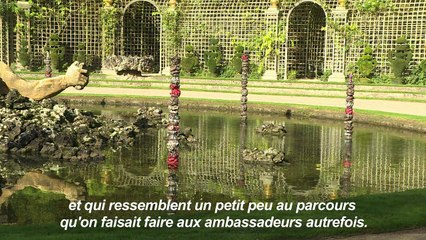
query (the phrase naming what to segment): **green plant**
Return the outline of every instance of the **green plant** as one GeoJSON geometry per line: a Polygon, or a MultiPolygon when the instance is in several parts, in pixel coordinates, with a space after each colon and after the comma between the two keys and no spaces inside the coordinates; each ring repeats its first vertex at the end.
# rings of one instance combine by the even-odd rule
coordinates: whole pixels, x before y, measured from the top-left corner
{"type": "Polygon", "coordinates": [[[58,35],[54,34],[53,33],[50,37],[49,42],[48,51],[50,51],[51,61],[51,65],[52,69],[59,71],[63,70],[63,67],[65,59],[65,48],[60,43],[60,39],[58,35]]]}
{"type": "Polygon", "coordinates": [[[104,54],[105,56],[109,56],[114,54],[114,49],[115,41],[114,36],[119,19],[120,14],[119,13],[118,9],[116,7],[110,6],[111,7],[106,7],[102,8],[101,12],[102,30],[102,37],[104,54]]]}
{"type": "Polygon", "coordinates": [[[375,14],[387,11],[393,9],[393,5],[392,0],[356,0],[355,3],[355,8],[362,13],[375,14]]]}
{"type": "Polygon", "coordinates": [[[16,7],[14,2],[7,3],[5,2],[1,2],[0,5],[0,14],[1,16],[5,16],[14,12],[16,7]]]}
{"type": "Polygon", "coordinates": [[[426,84],[426,60],[422,60],[420,64],[415,67],[410,75],[406,79],[406,83],[409,84],[417,85],[421,85],[425,86],[426,84]]]}
{"type": "Polygon", "coordinates": [[[22,39],[21,41],[20,48],[18,56],[19,62],[22,66],[27,68],[28,67],[30,66],[30,60],[31,62],[28,46],[28,42],[26,39],[22,39]]]}
{"type": "Polygon", "coordinates": [[[258,69],[258,65],[255,63],[250,63],[250,66],[249,79],[253,80],[257,80],[261,79],[262,75],[263,74],[259,73],[258,69]]]}
{"type": "Polygon", "coordinates": [[[297,76],[297,71],[295,70],[290,70],[287,77],[287,80],[296,80],[297,76]]]}
{"type": "Polygon", "coordinates": [[[182,12],[179,6],[176,8],[168,8],[170,7],[165,8],[159,12],[152,13],[154,14],[152,15],[161,14],[162,18],[162,28],[165,34],[165,39],[166,47],[176,53],[178,52],[181,46],[182,42],[182,36],[180,25],[182,16],[182,12]]]}
{"type": "Polygon", "coordinates": [[[404,77],[405,73],[408,68],[413,56],[412,52],[405,36],[402,36],[396,40],[396,44],[395,49],[388,52],[388,60],[390,63],[391,70],[395,77],[395,80],[399,83],[404,83],[404,77]]]}
{"type": "Polygon", "coordinates": [[[73,57],[73,60],[76,61],[83,63],[86,63],[86,54],[85,47],[86,47],[84,43],[81,43],[77,45],[77,49],[76,53],[73,57]]]}
{"type": "Polygon", "coordinates": [[[244,49],[245,48],[241,45],[237,45],[235,48],[235,52],[234,55],[231,60],[232,65],[232,69],[233,69],[235,73],[237,73],[241,74],[242,70],[242,59],[241,59],[243,55],[244,49]]]}
{"type": "Polygon", "coordinates": [[[210,73],[214,76],[219,76],[221,73],[223,69],[223,57],[222,48],[220,44],[219,45],[219,40],[213,38],[209,40],[210,47],[209,45],[209,50],[204,53],[204,60],[207,67],[210,73]]]}
{"type": "Polygon", "coordinates": [[[390,75],[379,75],[381,76],[376,76],[371,78],[368,83],[381,84],[389,84],[393,82],[394,80],[394,78],[390,75]]]}
{"type": "Polygon", "coordinates": [[[199,58],[195,51],[193,46],[189,45],[188,44],[185,48],[185,56],[182,60],[182,64],[181,65],[184,72],[190,74],[190,75],[194,75],[199,69],[200,65],[199,58]]]}
{"type": "Polygon", "coordinates": [[[366,78],[370,78],[374,75],[375,69],[376,71],[377,61],[372,57],[373,52],[372,48],[368,46],[366,47],[365,47],[363,55],[360,57],[356,63],[356,71],[361,77],[366,78]]]}
{"type": "Polygon", "coordinates": [[[332,74],[332,70],[327,69],[327,71],[326,69],[322,75],[321,74],[320,80],[323,82],[328,82],[329,78],[332,74]]]}

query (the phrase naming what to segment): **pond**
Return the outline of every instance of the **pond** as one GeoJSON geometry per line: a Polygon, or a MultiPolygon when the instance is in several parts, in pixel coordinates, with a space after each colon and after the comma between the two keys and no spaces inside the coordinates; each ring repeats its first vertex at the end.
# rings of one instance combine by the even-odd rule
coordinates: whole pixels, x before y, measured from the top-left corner
{"type": "MultiPolygon", "coordinates": [[[[250,114],[246,129],[240,126],[239,114],[208,111],[190,111],[182,109],[181,114],[181,128],[190,127],[198,141],[190,146],[183,146],[180,151],[179,182],[177,197],[179,201],[230,201],[234,199],[249,201],[290,201],[295,200],[320,201],[352,196],[426,188],[426,140],[423,135],[394,129],[356,124],[353,137],[351,166],[343,166],[345,147],[343,121],[327,121],[308,119],[287,118],[279,115],[260,115],[250,114]],[[241,158],[241,147],[264,149],[272,147],[285,152],[287,160],[290,164],[279,166],[244,163],[241,158]],[[255,128],[265,122],[284,123],[288,132],[284,137],[264,136],[256,133],[255,128]]],[[[102,162],[61,163],[42,160],[38,157],[29,157],[0,155],[1,165],[0,172],[7,181],[0,197],[0,223],[19,223],[23,224],[46,223],[57,223],[62,217],[72,215],[68,209],[69,200],[107,201],[156,201],[160,199],[166,199],[168,170],[166,161],[167,153],[166,129],[150,129],[137,138],[135,146],[129,149],[108,153],[106,161],[102,162]]],[[[84,106],[83,108],[91,110],[106,117],[127,119],[136,109],[131,108],[84,106]]]]}

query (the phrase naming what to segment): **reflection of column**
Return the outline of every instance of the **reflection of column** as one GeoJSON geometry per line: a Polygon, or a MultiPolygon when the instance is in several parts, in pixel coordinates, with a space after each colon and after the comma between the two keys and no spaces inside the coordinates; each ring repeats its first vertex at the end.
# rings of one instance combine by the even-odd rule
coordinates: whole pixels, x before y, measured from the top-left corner
{"type": "Polygon", "coordinates": [[[345,111],[345,158],[343,164],[344,169],[343,174],[341,178],[341,190],[340,195],[343,197],[347,197],[350,195],[351,179],[352,154],[352,146],[353,124],[353,115],[354,95],[354,91],[353,76],[352,73],[349,77],[347,88],[346,108],[345,111]]]}
{"type": "Polygon", "coordinates": [[[264,196],[268,199],[272,197],[273,195],[273,175],[270,174],[272,173],[265,173],[261,175],[259,179],[262,181],[263,186],[263,190],[264,196]]]}
{"type": "MultiPolygon", "coordinates": [[[[265,11],[267,28],[270,31],[272,31],[273,36],[276,40],[278,33],[279,18],[278,1],[276,0],[272,0],[270,8],[269,8],[265,11]]],[[[263,80],[276,80],[278,79],[277,74],[278,58],[276,52],[275,54],[275,50],[277,43],[274,43],[273,49],[275,49],[266,57],[265,62],[265,71],[262,77],[263,80]]]]}
{"type": "Polygon", "coordinates": [[[181,93],[180,88],[180,58],[176,56],[171,59],[171,68],[170,72],[172,76],[170,86],[171,92],[170,94],[171,96],[169,104],[169,116],[168,137],[168,160],[167,160],[169,172],[168,181],[168,191],[167,198],[171,200],[175,201],[177,196],[177,189],[178,185],[177,172],[179,164],[179,147],[178,136],[180,128],[179,105],[179,97],[181,93]]]}
{"type": "Polygon", "coordinates": [[[340,196],[343,197],[349,197],[351,188],[351,175],[352,155],[352,139],[350,139],[345,141],[345,159],[343,163],[343,174],[340,180],[341,182],[341,187],[340,196]]]}
{"type": "MultiPolygon", "coordinates": [[[[329,41],[331,41],[331,44],[329,44],[332,55],[332,61],[330,62],[331,66],[327,66],[327,70],[328,69],[332,70],[332,74],[329,79],[329,81],[340,82],[344,82],[345,80],[344,74],[345,68],[345,54],[346,42],[344,37],[344,33],[340,32],[336,29],[332,29],[329,35],[329,41]]],[[[334,22],[337,27],[341,27],[345,25],[347,20],[347,16],[348,10],[340,6],[333,10],[332,11],[332,17],[334,22]]]]}
{"type": "Polygon", "coordinates": [[[241,100],[241,122],[246,124],[247,120],[247,105],[248,97],[247,99],[248,94],[247,85],[248,81],[249,65],[249,55],[247,51],[245,51],[242,57],[242,73],[241,88],[242,86],[241,95],[242,93],[241,100]]]}
{"type": "Polygon", "coordinates": [[[244,160],[243,153],[246,147],[247,127],[247,126],[246,122],[241,122],[240,127],[240,136],[239,140],[240,144],[240,165],[238,181],[238,185],[241,187],[245,186],[245,173],[244,160]]]}

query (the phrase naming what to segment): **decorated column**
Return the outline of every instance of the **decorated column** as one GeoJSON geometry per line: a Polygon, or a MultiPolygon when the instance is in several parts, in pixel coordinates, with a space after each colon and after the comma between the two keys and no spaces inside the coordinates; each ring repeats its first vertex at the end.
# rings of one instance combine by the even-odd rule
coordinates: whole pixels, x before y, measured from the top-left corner
{"type": "Polygon", "coordinates": [[[179,145],[178,136],[180,128],[179,103],[179,97],[181,93],[180,88],[180,58],[176,56],[171,59],[171,65],[170,72],[172,76],[170,85],[171,93],[170,92],[171,97],[169,103],[169,115],[168,136],[168,157],[167,162],[169,171],[168,180],[168,192],[167,197],[171,200],[176,200],[177,191],[178,183],[177,172],[179,164],[179,145]]]}
{"type": "Polygon", "coordinates": [[[47,78],[51,78],[52,76],[51,59],[49,51],[47,51],[46,54],[44,62],[45,64],[45,77],[47,78]]]}
{"type": "Polygon", "coordinates": [[[353,77],[352,73],[349,77],[347,88],[346,106],[345,113],[345,152],[343,164],[343,174],[341,180],[341,197],[345,197],[349,196],[350,192],[351,182],[351,177],[352,155],[352,145],[353,123],[353,117],[354,95],[354,88],[353,77]]]}
{"type": "MultiPolygon", "coordinates": [[[[265,11],[267,28],[273,35],[274,39],[277,39],[278,34],[279,16],[279,11],[278,7],[279,3],[279,0],[271,0],[270,3],[271,4],[269,8],[265,11]]],[[[278,57],[274,50],[272,51],[265,59],[265,71],[262,77],[263,80],[277,80],[278,78],[277,70],[278,68],[278,57]]],[[[274,49],[277,47],[275,42],[275,44],[274,49]]]]}
{"type": "Polygon", "coordinates": [[[349,77],[347,88],[346,106],[345,113],[345,140],[352,140],[353,120],[353,115],[354,95],[354,88],[353,77],[352,73],[349,77]]]}
{"type": "Polygon", "coordinates": [[[348,11],[344,6],[344,1],[340,1],[338,7],[332,10],[332,19],[335,25],[335,29],[330,29],[329,36],[330,36],[329,40],[328,47],[329,54],[331,58],[329,62],[328,60],[326,68],[332,70],[332,74],[329,79],[330,82],[344,82],[345,80],[344,72],[345,72],[346,46],[345,38],[343,33],[337,30],[337,28],[342,27],[346,24],[348,11]]]}
{"type": "Polygon", "coordinates": [[[246,124],[247,120],[247,109],[248,93],[247,86],[248,82],[249,66],[249,55],[248,51],[245,51],[242,57],[242,73],[241,88],[242,86],[241,95],[241,122],[246,124]]]}

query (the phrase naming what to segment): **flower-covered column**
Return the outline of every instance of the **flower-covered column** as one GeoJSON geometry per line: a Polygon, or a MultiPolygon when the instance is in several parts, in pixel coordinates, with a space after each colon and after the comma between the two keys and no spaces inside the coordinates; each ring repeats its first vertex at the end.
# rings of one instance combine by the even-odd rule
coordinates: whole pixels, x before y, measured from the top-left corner
{"type": "Polygon", "coordinates": [[[44,60],[45,66],[45,77],[47,78],[51,78],[52,76],[51,59],[49,51],[47,51],[46,54],[46,56],[44,60]]]}
{"type": "Polygon", "coordinates": [[[171,88],[171,96],[168,108],[169,108],[169,115],[168,136],[168,157],[167,162],[169,171],[168,182],[168,192],[167,197],[171,200],[176,200],[177,191],[178,183],[177,172],[179,164],[179,147],[178,136],[180,128],[179,105],[179,97],[181,93],[180,88],[180,58],[176,56],[171,58],[171,68],[170,72],[172,76],[171,79],[170,90],[171,88]]]}
{"type": "Polygon", "coordinates": [[[345,113],[345,139],[348,140],[352,140],[353,120],[353,115],[354,95],[354,90],[353,75],[351,74],[348,81],[347,88],[346,106],[345,113]]]}
{"type": "Polygon", "coordinates": [[[346,106],[345,113],[345,152],[343,166],[343,174],[341,180],[341,196],[345,197],[349,196],[350,192],[351,182],[351,177],[352,155],[352,145],[353,123],[353,117],[354,95],[354,88],[353,77],[352,73],[349,77],[347,88],[346,106]]]}
{"type": "Polygon", "coordinates": [[[248,51],[245,51],[242,57],[242,73],[241,88],[242,86],[241,95],[241,122],[246,124],[247,120],[247,108],[248,92],[247,88],[249,69],[249,55],[248,51]]]}

